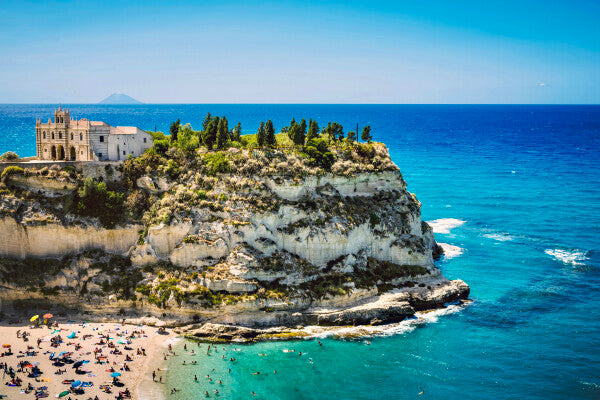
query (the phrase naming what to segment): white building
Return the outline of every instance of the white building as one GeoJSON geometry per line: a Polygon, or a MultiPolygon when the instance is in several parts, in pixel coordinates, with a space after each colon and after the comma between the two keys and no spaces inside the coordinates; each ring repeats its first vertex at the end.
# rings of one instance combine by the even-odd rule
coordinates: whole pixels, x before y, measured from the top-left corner
{"type": "Polygon", "coordinates": [[[134,157],[140,156],[144,151],[152,146],[152,136],[139,128],[130,126],[121,126],[113,127],[102,121],[90,121],[86,119],[72,120],[68,109],[64,110],[60,107],[54,113],[54,123],[49,118],[47,123],[41,123],[41,119],[36,120],[36,138],[37,158],[41,160],[95,161],[113,161],[124,160],[130,155],[134,157]]]}

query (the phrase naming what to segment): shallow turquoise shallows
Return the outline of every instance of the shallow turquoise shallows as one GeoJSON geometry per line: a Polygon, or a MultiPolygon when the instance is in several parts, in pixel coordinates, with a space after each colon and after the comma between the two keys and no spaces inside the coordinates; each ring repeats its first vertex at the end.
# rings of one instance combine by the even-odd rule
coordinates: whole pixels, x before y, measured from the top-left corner
{"type": "MultiPolygon", "coordinates": [[[[320,347],[315,339],[250,345],[218,345],[219,352],[206,356],[206,345],[187,344],[198,353],[193,357],[179,345],[169,364],[165,396],[172,399],[202,398],[208,389],[211,398],[250,399],[254,390],[257,399],[544,399],[600,399],[600,106],[441,106],[351,105],[158,105],[124,106],[68,105],[73,116],[104,120],[112,125],[136,125],[144,129],[167,130],[171,121],[180,118],[198,129],[207,110],[214,115],[226,115],[231,124],[241,120],[245,133],[254,133],[261,120],[272,119],[276,128],[289,124],[289,119],[314,118],[323,126],[328,121],[340,121],[347,130],[370,123],[375,140],[386,142],[410,189],[422,203],[423,220],[436,220],[437,241],[449,244],[447,256],[438,263],[447,278],[461,278],[471,285],[472,306],[440,315],[429,315],[423,324],[408,323],[393,335],[351,341],[324,338],[320,347]],[[182,391],[169,396],[172,386],[182,391]],[[180,365],[195,360],[199,365],[180,365]]],[[[0,152],[12,149],[25,156],[35,153],[33,130],[36,116],[46,120],[55,105],[0,105],[0,152]]]]}

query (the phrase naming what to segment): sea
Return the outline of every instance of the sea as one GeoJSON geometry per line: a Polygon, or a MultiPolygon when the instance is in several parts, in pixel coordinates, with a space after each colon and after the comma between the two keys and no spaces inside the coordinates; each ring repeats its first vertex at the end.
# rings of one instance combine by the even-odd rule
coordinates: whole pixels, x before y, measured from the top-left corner
{"type": "MultiPolygon", "coordinates": [[[[235,105],[216,104],[111,106],[64,104],[74,117],[102,120],[112,125],[135,125],[143,129],[168,131],[170,123],[178,118],[198,129],[206,113],[226,116],[231,126],[240,120],[244,133],[255,133],[260,122],[271,118],[276,129],[289,124],[290,119],[313,118],[322,126],[329,121],[341,122],[346,131],[370,125],[374,140],[385,142],[409,186],[422,203],[422,219],[430,222],[447,252],[437,264],[447,278],[462,279],[471,286],[471,305],[457,305],[375,331],[368,337],[342,338],[336,333],[318,333],[302,340],[265,342],[256,344],[218,344],[207,355],[207,345],[180,340],[165,367],[165,383],[158,390],[170,399],[209,398],[245,399],[600,399],[600,106],[572,105],[235,105]]],[[[34,119],[48,120],[57,105],[18,105],[0,105],[0,154],[11,149],[22,156],[35,155],[34,119]]]]}

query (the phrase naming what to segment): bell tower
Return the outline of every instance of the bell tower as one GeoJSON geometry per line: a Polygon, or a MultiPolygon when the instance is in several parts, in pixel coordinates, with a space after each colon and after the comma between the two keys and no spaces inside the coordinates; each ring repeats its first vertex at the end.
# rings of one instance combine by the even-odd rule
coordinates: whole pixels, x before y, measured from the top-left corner
{"type": "Polygon", "coordinates": [[[59,104],[59,108],[54,110],[54,123],[57,124],[64,124],[69,125],[70,121],[70,114],[68,109],[63,109],[59,104]]]}

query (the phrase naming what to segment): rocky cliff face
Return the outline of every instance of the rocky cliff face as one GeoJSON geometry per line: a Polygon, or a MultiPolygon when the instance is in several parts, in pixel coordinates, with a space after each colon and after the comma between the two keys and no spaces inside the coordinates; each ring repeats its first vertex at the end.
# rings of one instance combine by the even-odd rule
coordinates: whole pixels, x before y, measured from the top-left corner
{"type": "MultiPolygon", "coordinates": [[[[38,197],[0,197],[3,211],[0,220],[0,256],[22,259],[21,264],[31,264],[31,258],[64,257],[51,271],[40,271],[38,298],[55,296],[62,302],[96,312],[135,306],[139,312],[165,315],[175,321],[203,321],[252,326],[307,324],[333,325],[386,323],[400,320],[422,309],[441,307],[447,302],[467,298],[470,289],[464,282],[446,280],[433,262],[440,252],[429,226],[421,221],[419,201],[406,188],[406,184],[383,146],[382,166],[374,171],[354,170],[343,174],[343,165],[334,166],[331,173],[286,174],[277,169],[283,162],[294,167],[294,159],[263,161],[270,173],[251,173],[252,156],[235,150],[228,153],[230,170],[215,176],[204,174],[202,168],[189,168],[175,179],[159,174],[143,174],[136,179],[136,186],[154,200],[141,223],[106,229],[93,220],[66,215],[57,216],[56,199],[52,210],[38,197]]],[[[11,282],[18,261],[0,262],[4,286],[3,297],[17,299],[27,290],[19,281],[11,282]]],[[[68,187],[53,185],[53,197],[61,196],[68,187]]],[[[26,179],[16,181],[21,191],[27,184],[26,179]]],[[[30,190],[40,190],[37,178],[30,190]]]]}

